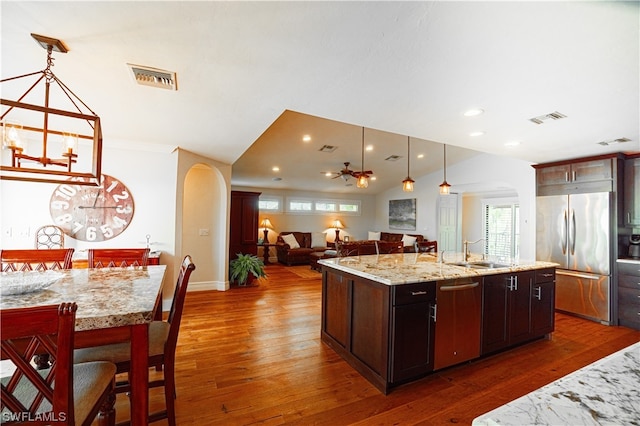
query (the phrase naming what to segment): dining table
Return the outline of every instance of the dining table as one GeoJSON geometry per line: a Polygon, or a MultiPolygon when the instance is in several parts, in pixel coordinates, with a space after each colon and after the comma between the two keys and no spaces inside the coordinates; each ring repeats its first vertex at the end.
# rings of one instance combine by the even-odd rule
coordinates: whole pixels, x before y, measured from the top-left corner
{"type": "MultiPolygon", "coordinates": [[[[64,302],[74,302],[78,305],[75,328],[75,348],[81,348],[130,341],[131,345],[131,367],[129,376],[131,388],[131,425],[148,425],[148,383],[149,377],[148,354],[148,332],[149,324],[154,318],[155,311],[161,306],[162,288],[167,265],[158,265],[139,268],[61,269],[59,278],[47,288],[25,294],[3,295],[0,299],[0,309],[23,308],[56,304],[64,302]]],[[[3,281],[12,278],[3,274],[3,281]]]]}

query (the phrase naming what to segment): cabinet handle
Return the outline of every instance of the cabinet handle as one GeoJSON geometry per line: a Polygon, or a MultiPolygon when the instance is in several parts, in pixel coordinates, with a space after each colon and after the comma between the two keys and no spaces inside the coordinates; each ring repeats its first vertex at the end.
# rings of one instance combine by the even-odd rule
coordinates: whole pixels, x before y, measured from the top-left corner
{"type": "Polygon", "coordinates": [[[430,305],[431,311],[432,311],[431,315],[430,315],[434,322],[434,323],[436,322],[437,312],[437,305],[433,304],[434,305],[430,305]]]}
{"type": "Polygon", "coordinates": [[[541,299],[541,286],[539,286],[535,288],[535,292],[534,297],[538,300],[540,301],[541,299]]]}
{"type": "Polygon", "coordinates": [[[518,276],[510,276],[509,278],[510,284],[509,282],[508,289],[511,291],[517,291],[518,289],[518,276]]]}
{"type": "Polygon", "coordinates": [[[566,182],[570,182],[569,177],[569,172],[565,172],[565,180],[566,182]]]}
{"type": "Polygon", "coordinates": [[[411,294],[412,296],[425,295],[428,293],[425,291],[412,291],[411,294]]]}
{"type": "Polygon", "coordinates": [[[546,278],[553,277],[553,274],[548,273],[544,273],[539,275],[541,275],[541,276],[546,278]]]}
{"type": "Polygon", "coordinates": [[[574,170],[572,173],[572,181],[575,181],[577,177],[577,172],[574,170]]]}

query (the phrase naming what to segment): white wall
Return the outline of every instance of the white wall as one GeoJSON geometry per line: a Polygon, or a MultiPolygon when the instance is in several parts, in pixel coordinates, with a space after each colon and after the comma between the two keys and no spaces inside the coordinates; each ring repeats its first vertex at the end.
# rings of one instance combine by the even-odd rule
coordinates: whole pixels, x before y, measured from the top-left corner
{"type": "MultiPolygon", "coordinates": [[[[515,159],[480,153],[478,156],[457,164],[447,166],[447,181],[452,185],[451,192],[466,194],[484,193],[486,198],[492,193],[503,198],[506,194],[517,194],[520,205],[520,222],[521,240],[520,255],[522,260],[535,260],[535,170],[531,167],[531,163],[515,159]]],[[[429,240],[437,240],[436,205],[440,183],[443,179],[443,173],[439,172],[416,179],[414,193],[404,193],[399,182],[397,187],[380,194],[376,200],[376,215],[375,224],[376,230],[382,231],[399,232],[388,229],[388,201],[396,199],[416,198],[417,224],[415,233],[423,234],[429,240]]],[[[482,212],[472,203],[463,208],[462,238],[470,240],[481,238],[482,225],[481,216],[482,212]]]]}

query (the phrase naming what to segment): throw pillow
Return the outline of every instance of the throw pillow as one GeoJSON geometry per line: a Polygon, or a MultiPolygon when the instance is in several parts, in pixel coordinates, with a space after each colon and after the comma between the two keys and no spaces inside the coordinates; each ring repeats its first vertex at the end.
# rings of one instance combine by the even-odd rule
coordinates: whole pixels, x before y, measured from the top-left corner
{"type": "Polygon", "coordinates": [[[380,232],[376,232],[370,231],[368,233],[368,240],[380,240],[380,237],[381,233],[380,232]]]}
{"type": "Polygon", "coordinates": [[[301,248],[298,242],[293,234],[287,234],[282,236],[283,241],[290,246],[291,249],[301,248]]]}
{"type": "Polygon", "coordinates": [[[416,241],[417,237],[414,237],[404,234],[402,238],[402,240],[404,247],[410,247],[414,245],[416,241]]]}
{"type": "Polygon", "coordinates": [[[318,232],[312,232],[311,239],[311,247],[314,248],[324,248],[327,246],[326,241],[326,233],[318,232]]]}

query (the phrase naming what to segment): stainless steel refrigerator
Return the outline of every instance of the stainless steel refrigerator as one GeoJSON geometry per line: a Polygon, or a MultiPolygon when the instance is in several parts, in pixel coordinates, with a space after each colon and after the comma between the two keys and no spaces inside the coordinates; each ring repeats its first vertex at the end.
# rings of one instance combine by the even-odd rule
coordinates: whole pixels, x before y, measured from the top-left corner
{"type": "Polygon", "coordinates": [[[537,219],[536,256],[538,260],[559,263],[556,275],[556,309],[572,313],[609,324],[611,323],[610,306],[611,262],[611,193],[607,192],[546,196],[537,196],[537,219]]]}

